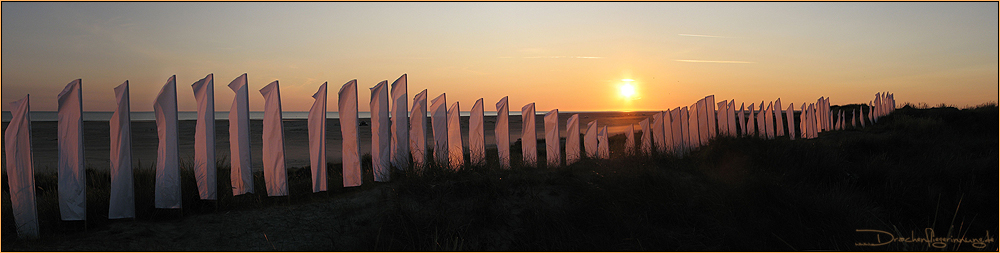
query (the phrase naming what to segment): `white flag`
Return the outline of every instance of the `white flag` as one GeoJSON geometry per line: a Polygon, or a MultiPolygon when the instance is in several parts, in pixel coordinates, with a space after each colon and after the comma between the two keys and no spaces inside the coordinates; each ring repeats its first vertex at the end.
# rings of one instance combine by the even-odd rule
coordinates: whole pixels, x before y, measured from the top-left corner
{"type": "Polygon", "coordinates": [[[509,117],[508,97],[506,96],[496,103],[497,112],[497,116],[495,130],[496,143],[498,151],[498,160],[502,169],[510,169],[509,121],[509,117]]]}
{"type": "Polygon", "coordinates": [[[559,126],[559,113],[558,109],[554,109],[545,114],[544,118],[546,151],[547,167],[551,168],[560,167],[561,165],[560,129],[559,126]]]}
{"type": "Polygon", "coordinates": [[[470,113],[469,124],[469,137],[470,163],[475,166],[481,166],[485,164],[485,139],[483,122],[484,124],[484,116],[483,99],[479,98],[475,103],[470,113]]]}
{"type": "Polygon", "coordinates": [[[656,153],[662,154],[666,152],[666,145],[664,135],[664,120],[663,118],[664,114],[660,112],[655,112],[652,116],[652,124],[651,128],[653,140],[653,143],[655,146],[656,153]]]}
{"type": "Polygon", "coordinates": [[[808,137],[807,121],[809,120],[807,116],[807,112],[805,103],[804,103],[800,105],[799,124],[799,133],[800,131],[799,137],[802,139],[807,139],[808,137]]]}
{"type": "Polygon", "coordinates": [[[274,81],[260,90],[264,98],[264,110],[262,140],[263,170],[268,196],[288,196],[286,165],[284,153],[284,142],[280,93],[278,81],[274,81]]]}
{"type": "Polygon", "coordinates": [[[372,142],[371,146],[372,168],[375,182],[387,182],[391,180],[391,161],[392,157],[390,147],[390,129],[388,91],[389,85],[387,81],[382,81],[370,89],[371,94],[370,99],[371,140],[372,142]]]}
{"type": "Polygon", "coordinates": [[[124,83],[114,88],[116,98],[117,106],[109,121],[110,129],[110,167],[111,179],[108,219],[134,218],[135,214],[133,173],[132,162],[130,111],[129,86],[127,80],[124,83]]]}
{"type": "Polygon", "coordinates": [[[195,153],[194,160],[193,169],[198,187],[200,199],[207,200],[217,200],[217,181],[216,176],[217,172],[215,158],[216,149],[215,142],[215,127],[214,84],[213,74],[209,74],[204,78],[192,84],[194,94],[198,109],[195,130],[195,136],[194,149],[195,153]]]}
{"type": "Polygon", "coordinates": [[[775,135],[775,128],[773,108],[773,102],[770,102],[765,112],[764,119],[765,117],[765,123],[766,135],[767,139],[774,139],[775,135]]]}
{"type": "Polygon", "coordinates": [[[313,192],[327,191],[327,176],[326,137],[327,91],[327,84],[325,81],[313,96],[314,102],[308,113],[308,125],[309,147],[312,182],[313,192]]]}
{"type": "Polygon", "coordinates": [[[792,103],[789,103],[789,105],[786,110],[785,114],[786,120],[787,118],[788,135],[790,139],[791,140],[795,140],[795,136],[794,119],[794,114],[793,110],[794,108],[792,103]]]}
{"type": "Polygon", "coordinates": [[[817,133],[828,130],[826,127],[826,118],[824,110],[822,105],[825,99],[821,96],[814,105],[813,103],[813,107],[815,111],[815,115],[810,115],[815,120],[814,125],[815,123],[817,133]]]}
{"type": "Polygon", "coordinates": [[[718,108],[718,112],[716,116],[718,123],[718,132],[719,136],[729,136],[728,127],[727,129],[728,123],[727,121],[729,117],[725,114],[728,110],[727,106],[729,101],[722,101],[712,105],[719,107],[718,108]]]}
{"type": "Polygon", "coordinates": [[[601,128],[598,134],[598,157],[602,159],[609,159],[610,157],[607,126],[601,128]]]}
{"type": "Polygon", "coordinates": [[[682,108],[678,107],[669,111],[671,119],[671,137],[672,141],[671,145],[673,145],[673,150],[675,154],[682,154],[683,152],[684,143],[682,135],[683,131],[682,125],[683,121],[681,117],[681,109],[682,108]]]}
{"type": "Polygon", "coordinates": [[[700,138],[700,133],[701,131],[699,127],[700,122],[699,117],[702,113],[699,113],[699,103],[697,102],[690,106],[689,117],[689,135],[688,139],[690,144],[689,149],[694,149],[700,146],[701,141],[700,138]]]}
{"type": "Polygon", "coordinates": [[[585,152],[587,157],[592,159],[597,158],[598,148],[598,138],[597,119],[588,123],[586,131],[584,137],[584,144],[585,152]]]}
{"type": "Polygon", "coordinates": [[[446,94],[444,93],[432,100],[429,109],[431,113],[431,117],[434,140],[434,155],[435,161],[440,167],[445,167],[449,164],[448,141],[447,113],[446,102],[446,94]]]}
{"type": "Polygon", "coordinates": [[[408,75],[404,74],[391,84],[391,95],[392,99],[391,112],[391,141],[390,148],[392,152],[392,165],[399,170],[405,171],[409,167],[410,159],[409,120],[407,116],[408,111],[407,76],[408,75]]]}
{"type": "Polygon", "coordinates": [[[230,178],[234,196],[246,193],[253,193],[253,182],[249,128],[249,107],[248,94],[247,75],[243,74],[232,81],[228,86],[231,90],[235,92],[234,99],[229,112],[229,125],[231,168],[230,178]]]}
{"type": "Polygon", "coordinates": [[[362,179],[360,153],[358,113],[357,79],[355,79],[344,84],[338,93],[338,104],[339,120],[342,136],[342,161],[343,187],[353,187],[362,185],[362,179]]]}
{"type": "Polygon", "coordinates": [[[744,108],[745,103],[746,102],[742,103],[741,102],[741,107],[739,113],[739,126],[741,130],[741,135],[745,137],[746,135],[747,137],[749,133],[747,125],[748,126],[746,119],[745,106],[744,108]]]}
{"type": "Polygon", "coordinates": [[[580,143],[579,114],[575,114],[567,120],[567,134],[565,151],[566,161],[566,165],[572,164],[580,160],[580,143]]]}
{"type": "Polygon", "coordinates": [[[728,131],[730,134],[730,136],[734,137],[738,136],[737,131],[736,125],[735,106],[734,100],[730,100],[728,106],[727,111],[727,115],[728,131]]]}
{"type": "Polygon", "coordinates": [[[86,179],[83,143],[82,100],[81,79],[77,79],[66,85],[64,89],[58,96],[58,172],[59,208],[62,220],[86,220],[86,179]]]}
{"type": "Polygon", "coordinates": [[[535,127],[536,129],[535,120],[535,103],[529,103],[522,107],[521,111],[522,115],[522,156],[524,165],[528,167],[537,167],[537,143],[535,127]]]}
{"type": "Polygon", "coordinates": [[[652,141],[651,132],[649,124],[649,118],[644,118],[640,123],[640,128],[642,132],[640,143],[640,151],[644,155],[648,156],[652,154],[652,141]]]}
{"type": "Polygon", "coordinates": [[[178,129],[175,76],[171,76],[162,88],[153,103],[156,120],[159,143],[158,144],[158,152],[156,168],[155,197],[155,208],[178,209],[182,206],[179,169],[178,142],[178,129]]]}
{"type": "Polygon", "coordinates": [[[415,98],[411,109],[411,113],[409,121],[410,128],[409,135],[409,146],[414,165],[418,172],[425,168],[426,152],[427,147],[426,145],[427,99],[427,90],[425,89],[413,97],[415,98]]]}
{"type": "Polygon", "coordinates": [[[713,137],[714,130],[710,130],[713,125],[714,127],[714,121],[710,118],[712,114],[708,111],[715,111],[711,109],[715,105],[708,105],[707,97],[698,101],[698,107],[699,116],[698,114],[699,123],[698,121],[699,129],[699,141],[700,146],[705,146],[713,137]]]}
{"type": "Polygon", "coordinates": [[[458,101],[456,101],[450,107],[447,112],[448,136],[448,153],[449,167],[453,170],[459,170],[464,164],[464,159],[463,155],[464,151],[463,142],[461,131],[460,118],[460,105],[458,101]]]}
{"type": "Polygon", "coordinates": [[[3,135],[4,141],[6,170],[16,231],[20,238],[38,238],[39,234],[38,216],[36,207],[35,190],[31,141],[30,102],[29,96],[27,95],[22,99],[12,102],[9,107],[12,117],[3,135]]]}
{"type": "Polygon", "coordinates": [[[625,145],[625,153],[626,155],[630,155],[634,154],[635,147],[634,134],[634,126],[633,124],[629,124],[626,128],[625,136],[626,140],[625,145]]]}
{"type": "Polygon", "coordinates": [[[663,123],[663,133],[664,133],[663,137],[664,141],[663,140],[664,145],[663,152],[668,153],[674,153],[673,127],[672,123],[673,124],[670,112],[669,111],[662,111],[660,112],[663,123]]]}
{"type": "Polygon", "coordinates": [[[704,140],[704,144],[707,144],[709,139],[710,140],[714,139],[717,135],[716,111],[715,108],[716,105],[714,95],[710,95],[705,97],[704,107],[706,110],[705,114],[705,118],[708,123],[708,139],[704,140]]]}
{"type": "Polygon", "coordinates": [[[782,113],[782,108],[784,108],[781,104],[780,98],[778,98],[774,103],[774,110],[775,124],[776,136],[783,136],[785,135],[784,126],[784,121],[781,115],[782,113]]]}
{"type": "Polygon", "coordinates": [[[766,113],[765,108],[762,101],[756,114],[757,128],[758,138],[762,138],[762,139],[767,137],[767,135],[766,116],[765,118],[766,113]]]}
{"type": "Polygon", "coordinates": [[[694,146],[696,146],[695,142],[697,134],[697,118],[691,118],[695,116],[689,111],[695,108],[693,107],[690,108],[686,106],[681,109],[682,140],[683,139],[685,144],[684,153],[688,153],[694,146]]]}

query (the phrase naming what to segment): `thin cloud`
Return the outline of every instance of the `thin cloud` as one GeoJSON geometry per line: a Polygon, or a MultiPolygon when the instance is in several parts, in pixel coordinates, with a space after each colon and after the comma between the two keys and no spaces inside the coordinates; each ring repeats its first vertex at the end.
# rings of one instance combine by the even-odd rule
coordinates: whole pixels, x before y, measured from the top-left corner
{"type": "MultiPolygon", "coordinates": [[[[564,58],[583,59],[602,59],[605,57],[591,56],[528,56],[522,58],[527,59],[557,59],[564,58]]],[[[499,57],[502,58],[511,58],[509,57],[499,57]]]]}
{"type": "Polygon", "coordinates": [[[757,62],[739,61],[726,61],[706,60],[676,60],[674,61],[682,62],[701,63],[730,63],[749,64],[755,63],[757,62]]]}
{"type": "Polygon", "coordinates": [[[698,37],[717,38],[732,38],[730,37],[720,36],[710,35],[692,34],[677,34],[680,36],[694,37],[698,37]]]}

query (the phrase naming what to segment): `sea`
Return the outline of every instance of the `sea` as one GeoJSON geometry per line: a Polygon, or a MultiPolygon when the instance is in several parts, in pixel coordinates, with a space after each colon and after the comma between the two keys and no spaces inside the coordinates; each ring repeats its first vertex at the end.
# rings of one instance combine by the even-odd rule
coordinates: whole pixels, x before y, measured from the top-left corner
{"type": "MultiPolygon", "coordinates": [[[[58,113],[55,111],[31,111],[29,116],[32,121],[58,121],[58,113]]],[[[109,121],[114,112],[83,112],[83,121],[109,121]]],[[[155,114],[151,111],[145,112],[130,112],[131,121],[155,121],[155,114]]],[[[282,113],[282,119],[289,120],[301,119],[303,120],[308,119],[308,111],[287,111],[282,113]]],[[[180,111],[178,114],[178,120],[195,120],[197,117],[197,112],[193,111],[180,111]]],[[[215,114],[215,119],[220,120],[227,120],[229,117],[229,111],[217,111],[215,114]]],[[[250,119],[262,120],[264,115],[264,111],[250,111],[250,119]]],[[[2,122],[9,122],[13,115],[8,111],[2,111],[2,122]]],[[[339,112],[327,112],[326,119],[339,119],[339,112]]],[[[367,119],[371,117],[371,112],[358,112],[358,118],[367,119]]],[[[497,111],[485,111],[483,116],[497,116],[497,111]]],[[[459,116],[469,116],[472,114],[468,111],[462,111],[459,116]]],[[[521,111],[510,111],[510,115],[521,115],[521,111]]],[[[545,113],[536,112],[537,116],[545,113]]]]}

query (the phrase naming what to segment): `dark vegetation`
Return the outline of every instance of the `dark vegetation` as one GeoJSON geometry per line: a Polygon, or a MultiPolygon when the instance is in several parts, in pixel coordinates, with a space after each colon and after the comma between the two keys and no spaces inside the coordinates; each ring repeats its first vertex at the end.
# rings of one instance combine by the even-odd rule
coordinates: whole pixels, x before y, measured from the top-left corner
{"type": "MultiPolygon", "coordinates": [[[[685,156],[660,155],[644,156],[623,154],[624,135],[610,137],[612,156],[609,160],[584,159],[572,165],[559,168],[545,168],[544,142],[539,140],[539,167],[534,169],[520,164],[520,142],[512,146],[512,170],[498,169],[494,150],[487,151],[488,166],[469,166],[455,173],[432,164],[422,172],[395,173],[391,183],[372,183],[370,157],[365,156],[363,187],[341,188],[340,164],[328,166],[330,192],[311,194],[309,167],[288,169],[290,197],[266,197],[262,173],[255,173],[255,194],[232,197],[227,162],[219,163],[219,201],[199,201],[192,171],[183,169],[184,211],[153,209],[153,166],[143,164],[135,173],[136,221],[107,221],[109,174],[88,171],[88,230],[98,230],[117,222],[171,222],[191,216],[233,210],[247,210],[321,202],[379,188],[388,188],[383,210],[372,223],[343,232],[361,238],[356,243],[334,247],[302,247],[307,250],[470,251],[784,251],[816,250],[865,251],[937,250],[926,243],[893,243],[877,247],[855,246],[859,242],[876,242],[875,234],[855,232],[860,228],[886,231],[898,237],[923,236],[926,228],[934,229],[938,238],[995,238],[981,249],[969,244],[947,243],[947,250],[997,251],[998,221],[998,109],[995,103],[960,110],[952,107],[916,108],[908,104],[869,128],[820,133],[820,138],[809,140],[738,138],[721,137],[685,156]]],[[[5,175],[3,202],[3,250],[33,250],[80,232],[84,223],[59,221],[55,174],[35,175],[42,240],[33,241],[16,240],[5,175]]]]}

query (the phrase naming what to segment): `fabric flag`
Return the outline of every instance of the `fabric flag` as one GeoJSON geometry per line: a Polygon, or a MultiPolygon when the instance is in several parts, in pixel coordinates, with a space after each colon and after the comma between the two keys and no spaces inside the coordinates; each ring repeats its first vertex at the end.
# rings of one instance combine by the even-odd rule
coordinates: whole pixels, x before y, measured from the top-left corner
{"type": "MultiPolygon", "coordinates": [[[[686,136],[687,144],[687,151],[693,150],[697,148],[700,144],[699,135],[699,131],[698,122],[699,124],[698,115],[699,115],[698,110],[697,103],[692,104],[686,112],[687,116],[687,128],[686,128],[688,135],[686,136]]],[[[686,118],[683,115],[682,118],[686,118]]]]}
{"type": "Polygon", "coordinates": [[[409,120],[407,116],[408,112],[407,75],[405,73],[391,84],[391,98],[392,102],[391,109],[391,140],[390,149],[392,153],[391,163],[397,170],[405,171],[410,165],[410,151],[409,120]]]}
{"type": "Polygon", "coordinates": [[[756,136],[757,134],[757,123],[755,123],[757,118],[757,114],[753,113],[753,108],[754,103],[750,103],[750,106],[747,107],[747,117],[749,117],[749,119],[747,119],[747,136],[756,136]]]}
{"type": "Polygon", "coordinates": [[[127,80],[124,83],[114,88],[116,98],[117,106],[109,121],[110,129],[110,167],[111,179],[108,219],[135,218],[134,190],[132,161],[129,86],[127,80]]]}
{"type": "Polygon", "coordinates": [[[746,120],[745,107],[744,108],[745,103],[741,103],[741,107],[739,113],[739,127],[741,130],[741,136],[747,136],[749,132],[747,128],[746,120]]]}
{"type": "Polygon", "coordinates": [[[785,114],[788,130],[788,135],[790,139],[791,140],[795,140],[794,119],[794,114],[793,110],[794,108],[792,103],[789,103],[789,105],[786,110],[785,114]]]}
{"type": "Polygon", "coordinates": [[[427,106],[427,90],[425,89],[413,97],[413,104],[411,110],[409,122],[410,127],[409,134],[409,146],[414,165],[419,172],[425,167],[426,161],[426,152],[427,148],[426,143],[427,106]]]}
{"type": "Polygon", "coordinates": [[[816,134],[819,130],[819,126],[816,125],[817,123],[816,117],[818,117],[816,114],[816,104],[814,103],[810,103],[809,108],[805,109],[809,111],[809,121],[810,122],[806,123],[810,125],[807,127],[809,130],[809,139],[816,138],[816,134]]]}
{"type": "Polygon", "coordinates": [[[584,137],[584,143],[585,153],[587,157],[592,159],[597,158],[598,148],[598,138],[597,119],[588,123],[586,131],[584,137]]]}
{"type": "Polygon", "coordinates": [[[728,130],[730,134],[730,136],[734,137],[738,136],[736,124],[735,107],[735,100],[730,100],[728,105],[727,108],[727,116],[728,130]]]}
{"type": "Polygon", "coordinates": [[[640,152],[647,156],[652,154],[652,143],[651,132],[649,124],[649,118],[645,118],[640,122],[640,126],[642,133],[640,143],[640,152]]]}
{"type": "Polygon", "coordinates": [[[217,172],[215,158],[216,147],[215,144],[215,130],[214,79],[213,74],[208,74],[206,77],[192,84],[194,94],[198,109],[195,130],[195,136],[194,149],[195,153],[194,160],[193,169],[198,187],[200,199],[205,200],[217,200],[217,181],[216,176],[217,172]]]}
{"type": "Polygon", "coordinates": [[[229,112],[229,125],[231,168],[230,177],[234,196],[247,193],[253,193],[253,181],[251,157],[249,127],[249,106],[248,95],[247,74],[243,74],[232,81],[228,86],[235,94],[234,99],[229,112]]]}
{"type": "Polygon", "coordinates": [[[661,111],[660,114],[662,115],[663,125],[663,134],[664,144],[663,153],[674,153],[674,146],[672,121],[670,112],[669,111],[661,111]]]}
{"type": "Polygon", "coordinates": [[[767,108],[765,112],[765,126],[767,139],[774,139],[775,135],[775,130],[776,126],[774,122],[774,111],[773,102],[772,102],[770,103],[769,103],[767,108]]]}
{"type": "Polygon", "coordinates": [[[432,128],[434,140],[434,154],[435,162],[440,166],[444,167],[449,164],[448,141],[447,111],[446,104],[446,94],[444,93],[432,100],[429,109],[431,114],[432,128]]]}
{"type": "Polygon", "coordinates": [[[155,197],[155,208],[176,209],[182,206],[179,169],[178,142],[178,129],[175,76],[171,76],[162,88],[153,103],[156,120],[158,136],[158,153],[156,166],[155,197]]]}
{"type": "Polygon", "coordinates": [[[776,136],[784,136],[785,133],[784,128],[784,120],[781,115],[782,115],[782,108],[784,108],[781,104],[780,98],[778,98],[774,103],[773,111],[775,120],[775,124],[776,136]]]}
{"type": "Polygon", "coordinates": [[[868,114],[869,120],[872,124],[876,123],[875,116],[874,102],[872,101],[870,101],[868,105],[869,112],[868,114]]]}
{"type": "Polygon", "coordinates": [[[496,103],[497,115],[495,130],[496,143],[498,151],[498,160],[502,169],[509,169],[510,167],[509,122],[509,117],[508,97],[506,96],[496,103]]]}
{"type": "Polygon", "coordinates": [[[567,120],[567,132],[565,152],[566,160],[566,164],[569,165],[574,163],[580,159],[580,143],[579,114],[575,114],[567,120]]]}
{"type": "Polygon", "coordinates": [[[808,133],[807,135],[808,130],[806,126],[807,121],[809,120],[807,116],[807,112],[805,103],[804,103],[800,105],[799,124],[799,129],[800,135],[799,135],[801,139],[807,139],[808,137],[808,133]]]}
{"type": "Polygon", "coordinates": [[[664,140],[664,123],[663,114],[659,112],[655,112],[652,117],[652,129],[653,144],[654,142],[656,152],[662,154],[666,152],[664,140]]]}
{"type": "Polygon", "coordinates": [[[678,107],[669,111],[671,119],[671,137],[672,141],[671,145],[673,145],[673,150],[675,154],[682,154],[683,150],[682,126],[681,111],[680,107],[678,107]]]}
{"type": "Polygon", "coordinates": [[[635,147],[634,134],[634,126],[635,125],[631,124],[626,127],[625,137],[626,135],[625,149],[625,153],[626,155],[630,155],[634,154],[635,147]]]}
{"type": "Polygon", "coordinates": [[[716,104],[714,95],[710,95],[705,97],[704,107],[706,110],[705,116],[708,123],[708,139],[704,141],[707,145],[707,141],[713,139],[717,136],[717,131],[716,112],[715,108],[716,104]]]}
{"type": "Polygon", "coordinates": [[[62,220],[86,220],[86,179],[83,140],[82,102],[81,79],[76,79],[65,86],[58,96],[58,184],[59,208],[62,220]]]}
{"type": "Polygon", "coordinates": [[[469,140],[470,162],[472,165],[481,166],[485,164],[485,139],[483,122],[484,124],[484,110],[483,99],[481,98],[475,102],[470,112],[469,125],[469,140]]]}
{"type": "Polygon", "coordinates": [[[858,116],[856,107],[855,109],[852,109],[852,112],[850,118],[850,128],[856,128],[856,122],[858,118],[857,116],[857,114],[858,116]]]}
{"type": "Polygon", "coordinates": [[[338,106],[339,118],[342,136],[342,162],[343,186],[346,187],[362,186],[362,179],[360,153],[358,111],[357,80],[355,79],[344,84],[338,92],[338,106]]]}
{"type": "Polygon", "coordinates": [[[326,134],[327,84],[325,81],[313,96],[314,102],[308,113],[308,125],[309,147],[312,183],[313,192],[327,191],[327,170],[326,147],[326,134]]]}
{"type": "Polygon", "coordinates": [[[535,103],[529,103],[522,107],[521,111],[522,113],[522,155],[525,166],[532,167],[537,167],[537,146],[535,116],[535,103]]]}
{"type": "Polygon", "coordinates": [[[601,128],[598,134],[598,157],[602,159],[609,159],[610,157],[608,138],[608,134],[607,125],[601,128]]]}
{"type": "Polygon", "coordinates": [[[688,137],[687,135],[688,150],[693,150],[700,145],[698,122],[699,124],[698,115],[699,117],[697,102],[689,106],[688,117],[688,137]]]}
{"type": "Polygon", "coordinates": [[[864,106],[863,104],[861,108],[859,108],[858,115],[859,116],[858,120],[860,121],[860,125],[862,128],[866,127],[866,120],[864,112],[864,106]]]}
{"type": "Polygon", "coordinates": [[[758,111],[757,112],[757,125],[758,137],[761,138],[767,138],[768,134],[767,135],[768,130],[766,122],[766,110],[764,106],[762,100],[762,103],[758,106],[760,107],[758,111]]]}
{"type": "Polygon", "coordinates": [[[820,97],[814,105],[813,103],[813,110],[815,110],[815,114],[810,116],[814,119],[817,133],[827,130],[826,127],[826,118],[825,113],[822,109],[822,104],[825,98],[820,97]]]}
{"type": "Polygon", "coordinates": [[[372,168],[374,178],[376,182],[387,182],[391,180],[391,166],[392,152],[390,149],[390,129],[388,91],[389,85],[387,81],[382,81],[370,89],[370,97],[371,145],[372,168]]]}
{"type": "Polygon", "coordinates": [[[262,139],[262,145],[263,167],[265,182],[268,196],[288,196],[287,177],[286,166],[284,152],[284,142],[280,93],[278,81],[274,81],[260,90],[264,98],[264,110],[262,139]]]}
{"type": "Polygon", "coordinates": [[[698,105],[699,106],[698,110],[699,114],[698,116],[699,122],[698,121],[699,129],[699,145],[702,146],[708,145],[709,140],[714,137],[710,134],[715,133],[709,129],[715,124],[710,122],[711,121],[709,110],[715,105],[708,105],[707,97],[699,100],[698,105]]]}
{"type": "Polygon", "coordinates": [[[464,149],[462,139],[460,120],[460,105],[458,101],[455,101],[447,111],[448,142],[448,153],[449,167],[453,170],[459,170],[464,164],[464,159],[463,155],[464,149]]]}
{"type": "Polygon", "coordinates": [[[728,121],[727,123],[728,117],[725,115],[728,110],[727,105],[728,107],[728,101],[722,101],[712,105],[719,107],[718,108],[718,113],[716,117],[718,126],[718,134],[721,136],[729,136],[728,127],[728,121]]]}
{"type": "Polygon", "coordinates": [[[559,114],[558,109],[554,109],[545,114],[544,118],[546,150],[547,166],[550,168],[561,167],[561,150],[560,143],[559,114]]]}
{"type": "Polygon", "coordinates": [[[3,133],[6,169],[13,213],[16,230],[19,238],[39,238],[39,232],[38,215],[36,207],[35,190],[31,139],[30,100],[28,94],[23,98],[11,103],[9,109],[12,116],[7,127],[3,133]]]}

